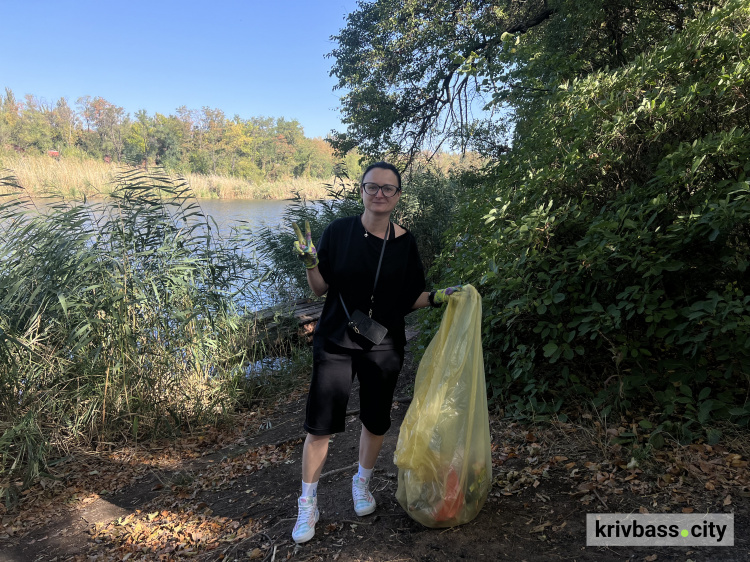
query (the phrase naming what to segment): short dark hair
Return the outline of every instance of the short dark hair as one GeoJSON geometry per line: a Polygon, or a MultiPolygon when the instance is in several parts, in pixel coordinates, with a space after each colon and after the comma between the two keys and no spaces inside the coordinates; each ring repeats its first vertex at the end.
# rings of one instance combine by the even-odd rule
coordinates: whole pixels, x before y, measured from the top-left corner
{"type": "Polygon", "coordinates": [[[402,186],[401,174],[396,167],[392,164],[384,161],[379,161],[371,164],[366,168],[361,177],[360,184],[362,184],[364,179],[368,172],[375,168],[379,168],[389,170],[393,172],[396,176],[398,181],[398,185],[397,187],[401,188],[402,186]]]}

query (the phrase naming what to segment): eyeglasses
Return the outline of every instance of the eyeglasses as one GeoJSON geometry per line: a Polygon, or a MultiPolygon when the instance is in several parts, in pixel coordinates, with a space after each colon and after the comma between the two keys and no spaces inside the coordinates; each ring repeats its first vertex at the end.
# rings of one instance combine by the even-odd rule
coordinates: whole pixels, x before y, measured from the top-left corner
{"type": "Polygon", "coordinates": [[[377,195],[378,191],[382,191],[383,195],[386,197],[392,197],[402,189],[398,187],[390,184],[381,185],[371,182],[361,184],[361,186],[367,194],[373,196],[377,195]]]}

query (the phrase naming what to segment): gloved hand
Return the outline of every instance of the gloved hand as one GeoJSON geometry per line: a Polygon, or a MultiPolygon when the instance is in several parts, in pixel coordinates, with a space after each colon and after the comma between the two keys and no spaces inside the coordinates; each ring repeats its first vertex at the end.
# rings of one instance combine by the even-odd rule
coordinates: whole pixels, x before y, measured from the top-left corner
{"type": "Polygon", "coordinates": [[[309,221],[305,221],[305,234],[304,238],[299,227],[296,223],[293,223],[293,227],[297,236],[298,240],[294,242],[294,249],[299,258],[305,265],[306,269],[312,269],[316,267],[319,262],[316,249],[311,239],[311,231],[309,221]]]}
{"type": "Polygon", "coordinates": [[[436,290],[433,300],[436,305],[441,305],[448,301],[449,297],[454,294],[463,290],[462,284],[457,286],[449,287],[444,289],[436,290]]]}

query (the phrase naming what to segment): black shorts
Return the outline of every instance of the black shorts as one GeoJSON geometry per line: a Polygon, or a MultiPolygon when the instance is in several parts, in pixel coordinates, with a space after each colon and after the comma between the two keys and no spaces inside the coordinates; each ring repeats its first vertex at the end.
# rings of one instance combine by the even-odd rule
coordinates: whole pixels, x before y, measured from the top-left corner
{"type": "Polygon", "coordinates": [[[400,348],[377,346],[368,351],[344,348],[325,340],[313,342],[313,373],[307,401],[304,429],[312,435],[328,435],[344,431],[347,405],[355,374],[360,381],[360,419],[367,430],[376,435],[384,435],[391,425],[390,412],[397,380],[404,362],[404,350],[400,348]]]}

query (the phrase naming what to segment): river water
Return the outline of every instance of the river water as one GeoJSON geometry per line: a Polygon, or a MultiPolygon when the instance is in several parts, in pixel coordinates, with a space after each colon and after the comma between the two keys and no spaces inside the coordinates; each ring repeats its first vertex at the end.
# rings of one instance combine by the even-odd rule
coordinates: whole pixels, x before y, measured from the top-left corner
{"type": "Polygon", "coordinates": [[[253,230],[265,226],[281,226],[281,219],[283,213],[291,201],[281,200],[250,200],[234,199],[230,200],[210,199],[203,199],[197,201],[204,213],[214,219],[221,235],[228,235],[232,225],[238,225],[239,221],[246,221],[248,226],[253,230]]]}
{"type": "MultiPolygon", "coordinates": [[[[249,229],[253,234],[259,232],[261,228],[266,227],[273,229],[291,229],[291,225],[282,224],[282,215],[292,202],[288,200],[244,200],[240,199],[224,200],[215,199],[209,200],[196,200],[205,215],[211,219],[209,223],[216,226],[220,237],[228,237],[234,227],[242,226],[249,229]]],[[[239,305],[255,310],[276,304],[281,300],[277,288],[266,282],[261,282],[256,285],[256,290],[253,295],[246,298],[240,296],[236,299],[239,305]]],[[[293,251],[290,246],[289,251],[293,251]]]]}
{"type": "MultiPolygon", "coordinates": [[[[233,227],[243,227],[248,229],[254,234],[264,227],[277,228],[287,228],[291,229],[291,225],[282,225],[282,218],[286,209],[292,204],[292,200],[200,199],[190,201],[198,204],[202,212],[206,217],[210,217],[209,224],[213,227],[218,228],[218,237],[226,239],[232,234],[233,227]]],[[[252,296],[238,298],[238,302],[241,306],[256,310],[274,304],[279,300],[279,296],[273,287],[266,283],[260,283],[256,288],[252,296]]],[[[35,200],[35,205],[40,210],[53,204],[49,201],[35,200]]],[[[89,199],[88,203],[92,205],[103,204],[104,200],[89,199]]]]}

